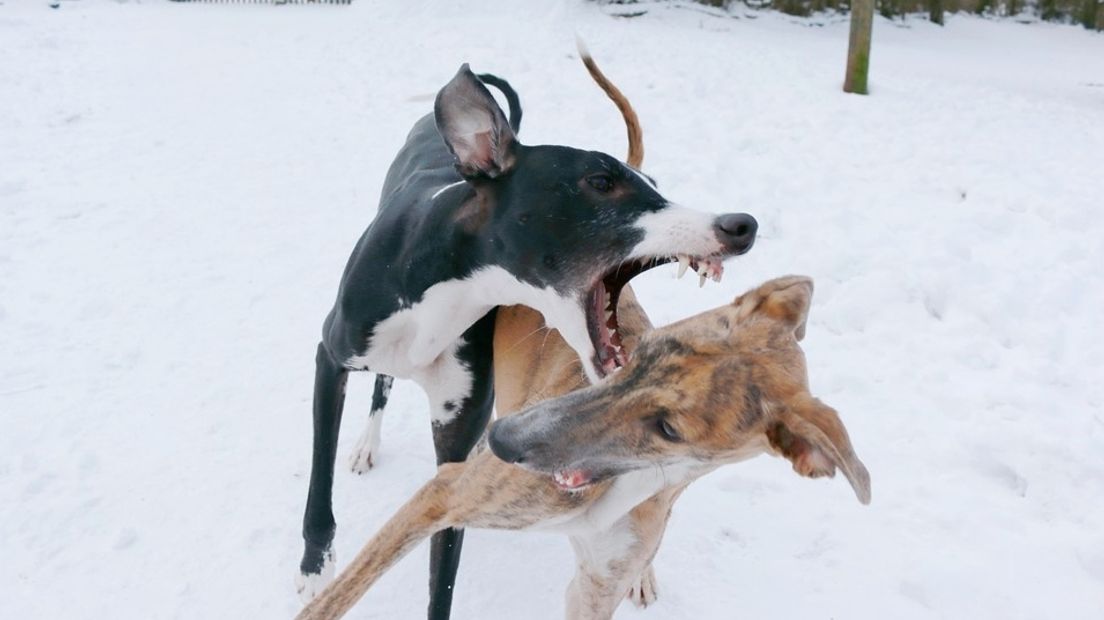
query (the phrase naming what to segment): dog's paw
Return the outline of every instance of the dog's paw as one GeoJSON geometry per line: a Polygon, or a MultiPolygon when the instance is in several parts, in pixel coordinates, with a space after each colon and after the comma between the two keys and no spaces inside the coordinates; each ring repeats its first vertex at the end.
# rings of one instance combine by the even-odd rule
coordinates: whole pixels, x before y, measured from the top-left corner
{"type": "Polygon", "coordinates": [[[640,608],[645,608],[657,600],[658,592],[658,588],[653,568],[650,564],[642,572],[638,580],[630,589],[626,597],[629,600],[636,606],[640,608]]]}
{"type": "Polygon", "coordinates": [[[349,468],[354,474],[362,475],[367,473],[374,467],[374,458],[372,450],[368,449],[360,449],[359,447],[350,454],[348,461],[349,468]]]}
{"type": "Polygon", "coordinates": [[[359,439],[349,458],[348,463],[350,469],[353,473],[360,474],[365,474],[371,470],[377,462],[379,453],[380,443],[378,435],[373,433],[369,429],[359,439]]]}
{"type": "Polygon", "coordinates": [[[298,572],[295,580],[297,592],[304,606],[312,600],[334,579],[335,571],[334,553],[330,550],[323,555],[323,564],[319,573],[310,573],[298,572]]]}

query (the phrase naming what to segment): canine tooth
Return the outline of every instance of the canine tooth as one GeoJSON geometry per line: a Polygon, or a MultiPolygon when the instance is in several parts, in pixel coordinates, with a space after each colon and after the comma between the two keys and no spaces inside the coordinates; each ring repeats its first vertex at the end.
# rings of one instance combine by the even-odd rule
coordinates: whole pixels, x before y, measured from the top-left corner
{"type": "Polygon", "coordinates": [[[699,288],[704,287],[707,277],[704,273],[700,273],[699,276],[699,288]]]}
{"type": "Polygon", "coordinates": [[[614,313],[610,310],[608,309],[604,311],[604,317],[606,322],[608,323],[612,317],[614,313]]]}
{"type": "Polygon", "coordinates": [[[678,271],[677,278],[682,278],[686,272],[689,266],[690,261],[688,256],[684,255],[678,255],[679,266],[678,271]]]}

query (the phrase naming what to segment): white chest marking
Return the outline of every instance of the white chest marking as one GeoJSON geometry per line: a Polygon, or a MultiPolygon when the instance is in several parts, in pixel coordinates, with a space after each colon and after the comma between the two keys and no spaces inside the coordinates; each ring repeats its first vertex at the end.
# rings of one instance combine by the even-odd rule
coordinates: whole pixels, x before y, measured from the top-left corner
{"type": "Polygon", "coordinates": [[[624,560],[632,547],[638,540],[632,529],[632,524],[627,514],[609,528],[605,530],[570,536],[570,540],[578,562],[587,567],[587,572],[593,575],[608,576],[612,564],[620,560],[624,560]]]}
{"type": "Polygon", "coordinates": [[[709,470],[711,466],[698,462],[686,462],[665,466],[661,469],[653,467],[637,470],[618,476],[609,490],[582,511],[576,513],[572,513],[572,517],[554,525],[549,529],[573,535],[584,535],[588,532],[605,532],[640,503],[667,487],[683,483],[709,470]]]}
{"type": "MultiPolygon", "coordinates": [[[[419,302],[397,311],[374,328],[369,347],[363,354],[350,357],[344,364],[351,369],[368,369],[400,378],[431,379],[426,373],[469,327],[495,306],[522,304],[541,311],[550,325],[557,328],[574,349],[593,357],[593,348],[586,329],[584,312],[579,301],[571,297],[562,296],[551,288],[541,288],[522,282],[500,266],[491,266],[476,271],[467,278],[441,282],[430,287],[419,302]]],[[[427,372],[431,377],[439,373],[427,372]]]]}

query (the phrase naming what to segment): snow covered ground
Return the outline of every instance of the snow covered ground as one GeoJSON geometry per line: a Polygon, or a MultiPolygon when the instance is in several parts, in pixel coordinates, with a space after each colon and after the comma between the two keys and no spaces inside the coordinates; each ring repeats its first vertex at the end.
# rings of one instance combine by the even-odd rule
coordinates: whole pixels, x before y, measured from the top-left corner
{"type": "MultiPolygon", "coordinates": [[[[753,253],[732,263],[720,287],[673,280],[674,267],[647,274],[635,284],[655,320],[663,323],[719,304],[766,278],[792,272],[813,275],[818,287],[806,344],[814,392],[839,409],[873,478],[874,502],[862,508],[843,480],[800,480],[782,460],[765,458],[721,470],[692,486],[680,501],[656,563],[662,599],[643,613],[624,604],[617,618],[1104,618],[1104,275],[1104,37],[1078,28],[951,17],[945,29],[917,20],[876,23],[869,98],[840,93],[847,35],[845,18],[819,26],[773,14],[727,16],[695,6],[643,5],[648,14],[627,20],[606,15],[621,8],[569,1],[356,2],[350,7],[221,5],[138,2],[1,0],[0,10],[0,616],[7,618],[287,618],[299,608],[292,584],[308,470],[313,349],[348,253],[373,214],[384,172],[409,127],[463,60],[512,80],[526,108],[521,139],[625,152],[622,121],[579,66],[572,41],[576,30],[637,107],[645,127],[646,167],[672,199],[706,210],[745,210],[759,217],[763,233],[753,253]]],[[[573,564],[567,541],[553,535],[469,532],[455,603],[456,618],[558,618],[573,564]]],[[[360,478],[340,465],[335,491],[340,565],[434,469],[427,417],[419,389],[403,382],[392,398],[379,468],[360,478]]],[[[425,612],[427,551],[425,545],[384,577],[352,614],[359,618],[417,618],[425,612]]],[[[351,379],[340,459],[345,459],[365,420],[372,381],[364,375],[351,379]]]]}

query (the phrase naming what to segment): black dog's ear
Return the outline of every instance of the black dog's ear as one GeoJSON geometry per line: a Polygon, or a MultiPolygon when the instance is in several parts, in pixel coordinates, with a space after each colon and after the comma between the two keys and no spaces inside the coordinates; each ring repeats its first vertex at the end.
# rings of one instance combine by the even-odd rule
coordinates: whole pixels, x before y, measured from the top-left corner
{"type": "Polygon", "coordinates": [[[483,175],[494,178],[508,171],[514,163],[513,151],[516,140],[504,114],[482,82],[474,75],[465,62],[454,77],[437,95],[434,109],[436,126],[450,149],[459,160],[458,169],[463,176],[471,178],[483,175]]]}

